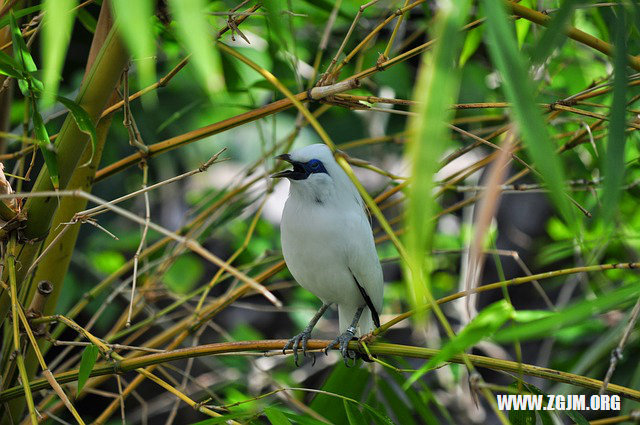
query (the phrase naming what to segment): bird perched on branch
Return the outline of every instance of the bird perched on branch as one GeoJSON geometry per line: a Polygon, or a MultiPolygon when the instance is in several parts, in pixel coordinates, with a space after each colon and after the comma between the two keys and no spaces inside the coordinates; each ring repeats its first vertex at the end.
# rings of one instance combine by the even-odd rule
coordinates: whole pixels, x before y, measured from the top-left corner
{"type": "Polygon", "coordinates": [[[383,299],[383,279],[370,224],[363,201],[355,186],[335,160],[329,148],[322,144],[314,144],[276,158],[289,162],[294,168],[274,174],[273,178],[287,178],[290,182],[290,192],[284,208],[281,224],[281,237],[284,259],[292,275],[299,284],[322,300],[323,305],[303,331],[289,340],[283,350],[293,348],[295,365],[298,365],[298,350],[300,346],[305,357],[307,344],[313,328],[330,305],[336,304],[338,308],[340,335],[326,347],[325,353],[337,343],[346,365],[349,358],[355,359],[355,353],[348,350],[348,343],[356,336],[364,335],[380,326],[379,316],[383,299]]]}

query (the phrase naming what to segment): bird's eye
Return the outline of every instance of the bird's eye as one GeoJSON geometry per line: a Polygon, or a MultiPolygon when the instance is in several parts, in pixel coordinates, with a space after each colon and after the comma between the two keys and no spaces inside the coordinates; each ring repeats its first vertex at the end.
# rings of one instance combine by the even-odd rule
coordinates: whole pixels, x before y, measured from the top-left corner
{"type": "Polygon", "coordinates": [[[319,169],[321,165],[320,161],[316,160],[311,160],[309,163],[310,168],[314,170],[318,170],[319,169]]]}

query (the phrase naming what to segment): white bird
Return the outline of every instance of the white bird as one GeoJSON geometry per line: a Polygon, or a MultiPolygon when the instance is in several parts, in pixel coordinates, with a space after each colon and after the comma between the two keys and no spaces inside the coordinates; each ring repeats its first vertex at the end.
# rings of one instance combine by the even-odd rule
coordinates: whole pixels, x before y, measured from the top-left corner
{"type": "Polygon", "coordinates": [[[301,342],[303,355],[306,355],[307,342],[315,325],[330,305],[336,304],[338,308],[340,335],[325,348],[325,353],[338,342],[345,364],[349,358],[355,359],[355,353],[348,351],[348,343],[353,338],[370,332],[380,325],[379,317],[383,299],[383,276],[373,237],[372,230],[363,201],[355,186],[335,160],[329,148],[323,144],[314,144],[276,158],[289,162],[294,169],[275,173],[272,177],[290,179],[289,196],[284,207],[281,223],[281,240],[284,259],[292,275],[299,284],[322,300],[323,305],[303,331],[289,340],[282,352],[292,347],[296,366],[298,362],[297,350],[301,342]]]}

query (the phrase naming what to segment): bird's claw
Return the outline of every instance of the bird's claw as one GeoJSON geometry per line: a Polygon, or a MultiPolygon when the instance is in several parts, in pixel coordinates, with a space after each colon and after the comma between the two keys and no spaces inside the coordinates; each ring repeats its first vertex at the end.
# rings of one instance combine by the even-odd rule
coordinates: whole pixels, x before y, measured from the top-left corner
{"type": "MultiPolygon", "coordinates": [[[[311,332],[306,330],[297,335],[290,339],[284,347],[282,351],[285,355],[286,350],[290,348],[292,349],[294,357],[294,362],[297,367],[299,366],[298,361],[298,349],[300,345],[300,342],[302,342],[302,353],[305,358],[307,354],[307,343],[311,336],[311,332]]],[[[311,353],[313,360],[313,364],[315,364],[315,354],[311,353]]]]}
{"type": "Polygon", "coordinates": [[[348,359],[354,360],[355,364],[356,357],[356,353],[353,351],[348,349],[348,345],[351,340],[354,339],[354,332],[348,329],[344,333],[335,338],[324,350],[325,355],[328,355],[328,351],[332,348],[337,344],[339,344],[338,348],[342,355],[345,365],[349,368],[348,359]]]}

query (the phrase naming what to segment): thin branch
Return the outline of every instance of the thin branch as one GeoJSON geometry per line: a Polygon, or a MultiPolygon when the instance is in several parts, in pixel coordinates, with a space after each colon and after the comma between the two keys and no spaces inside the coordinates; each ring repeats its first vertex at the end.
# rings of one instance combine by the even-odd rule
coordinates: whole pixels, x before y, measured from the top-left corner
{"type": "MultiPolygon", "coordinates": [[[[232,275],[251,286],[276,306],[280,307],[283,304],[270,292],[265,287],[228,264],[206,249],[196,241],[176,234],[150,221],[149,228],[157,232],[169,237],[180,244],[185,246],[202,257],[216,265],[223,268],[232,275]]],[[[100,205],[132,221],[142,225],[145,225],[145,220],[126,210],[115,205],[111,205],[106,201],[91,194],[80,190],[74,190],[70,191],[47,191],[32,193],[16,193],[8,195],[0,195],[0,199],[44,197],[50,197],[67,196],[83,198],[100,205]]]]}
{"type": "MultiPolygon", "coordinates": [[[[134,256],[133,271],[133,275],[130,300],[127,318],[125,326],[128,327],[131,325],[131,320],[132,312],[135,296],[135,290],[137,281],[138,263],[142,249],[145,245],[150,221],[150,209],[148,193],[147,191],[144,192],[145,214],[145,221],[141,237],[140,242],[134,256]]],[[[143,190],[147,187],[148,175],[148,165],[146,160],[143,160],[142,164],[143,178],[142,186],[141,190],[143,190]]]]}
{"type": "Polygon", "coordinates": [[[617,347],[612,351],[611,355],[610,364],[602,384],[602,386],[599,390],[599,394],[601,395],[605,393],[618,363],[622,358],[622,354],[625,346],[634,328],[640,314],[640,297],[636,302],[636,303],[633,309],[628,323],[625,329],[621,339],[617,347]]]}
{"type": "MultiPolygon", "coordinates": [[[[111,201],[107,202],[110,205],[116,204],[156,189],[162,186],[176,182],[185,178],[187,178],[199,173],[204,172],[213,164],[217,162],[219,157],[228,148],[224,147],[208,160],[196,169],[190,171],[174,177],[164,180],[160,182],[135,191],[111,201]]],[[[101,205],[99,205],[93,208],[87,209],[78,213],[79,216],[87,216],[92,217],[107,211],[108,209],[101,205]]]]}

